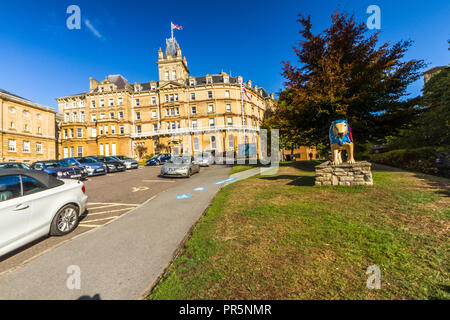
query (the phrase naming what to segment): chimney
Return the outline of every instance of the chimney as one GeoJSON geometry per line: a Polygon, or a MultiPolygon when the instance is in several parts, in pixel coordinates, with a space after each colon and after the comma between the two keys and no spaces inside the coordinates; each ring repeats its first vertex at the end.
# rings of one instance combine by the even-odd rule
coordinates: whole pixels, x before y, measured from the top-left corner
{"type": "Polygon", "coordinates": [[[93,78],[91,76],[89,79],[89,91],[91,91],[95,90],[98,86],[99,82],[93,78]]]}

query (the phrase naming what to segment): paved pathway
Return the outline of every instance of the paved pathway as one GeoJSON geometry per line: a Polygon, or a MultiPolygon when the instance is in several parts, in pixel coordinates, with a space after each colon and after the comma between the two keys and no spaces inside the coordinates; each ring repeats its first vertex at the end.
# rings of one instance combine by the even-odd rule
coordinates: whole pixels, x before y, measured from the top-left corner
{"type": "Polygon", "coordinates": [[[196,222],[202,215],[216,194],[223,185],[260,173],[259,167],[229,176],[230,168],[217,166],[214,170],[210,170],[207,175],[196,175],[151,199],[114,222],[79,236],[48,252],[25,265],[0,276],[0,299],[76,299],[94,297],[101,299],[140,299],[145,295],[172,260],[180,245],[196,222]],[[77,282],[70,281],[77,274],[78,266],[80,273],[80,288],[71,289],[77,282]]]}

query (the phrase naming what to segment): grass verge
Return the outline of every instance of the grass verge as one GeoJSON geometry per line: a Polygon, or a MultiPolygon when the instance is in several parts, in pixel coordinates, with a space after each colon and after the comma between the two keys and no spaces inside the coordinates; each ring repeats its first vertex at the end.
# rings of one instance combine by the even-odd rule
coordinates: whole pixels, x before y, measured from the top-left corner
{"type": "Polygon", "coordinates": [[[282,165],[276,176],[256,176],[225,187],[217,195],[207,212],[194,229],[193,234],[183,251],[169,268],[165,277],[153,291],[148,299],[450,299],[450,282],[448,269],[449,253],[449,180],[376,165],[373,171],[375,187],[314,187],[314,166],[318,162],[299,162],[282,165]],[[368,267],[374,263],[381,268],[381,290],[369,290],[366,286],[368,267]]]}

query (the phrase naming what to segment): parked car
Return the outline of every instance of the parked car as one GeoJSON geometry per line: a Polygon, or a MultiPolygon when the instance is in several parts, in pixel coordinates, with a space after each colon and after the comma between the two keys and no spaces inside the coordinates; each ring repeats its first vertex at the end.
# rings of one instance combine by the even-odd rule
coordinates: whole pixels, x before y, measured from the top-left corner
{"type": "Polygon", "coordinates": [[[168,153],[161,153],[163,154],[159,154],[146,161],[146,165],[149,166],[160,165],[165,163],[169,160],[171,159],[172,155],[168,153]]]}
{"type": "Polygon", "coordinates": [[[77,166],[81,168],[83,168],[87,170],[88,176],[103,175],[107,173],[107,169],[105,164],[94,159],[92,159],[88,157],[69,157],[71,158],[66,158],[59,160],[68,162],[72,166],[77,166]]]}
{"type": "Polygon", "coordinates": [[[18,169],[31,169],[29,165],[23,163],[17,162],[6,162],[4,163],[0,163],[0,169],[13,168],[18,169]]]}
{"type": "Polygon", "coordinates": [[[193,173],[197,173],[201,170],[199,165],[192,156],[174,156],[169,160],[162,166],[160,175],[164,177],[171,176],[176,176],[185,177],[189,178],[193,173]]]}
{"type": "Polygon", "coordinates": [[[59,161],[53,160],[46,161],[41,161],[33,163],[31,167],[33,170],[43,171],[49,174],[58,178],[77,179],[81,180],[85,180],[88,174],[86,169],[71,165],[68,161],[63,160],[59,161]]]}
{"type": "Polygon", "coordinates": [[[80,215],[85,211],[88,198],[85,194],[85,188],[83,182],[67,179],[58,179],[44,172],[25,169],[0,169],[0,256],[18,248],[41,237],[49,235],[61,236],[69,233],[77,227],[80,215]]]}
{"type": "Polygon", "coordinates": [[[126,156],[119,155],[117,156],[112,156],[112,157],[117,159],[125,164],[127,170],[130,169],[137,169],[139,166],[138,162],[135,160],[131,158],[126,156]]]}
{"type": "Polygon", "coordinates": [[[89,157],[98,160],[99,162],[103,162],[106,166],[107,170],[108,173],[125,171],[126,169],[125,164],[122,162],[118,160],[113,157],[99,156],[95,156],[97,157],[89,157]]]}
{"type": "Polygon", "coordinates": [[[198,164],[203,167],[207,167],[215,163],[215,159],[211,152],[204,152],[202,153],[200,153],[195,156],[195,159],[198,164]]]}

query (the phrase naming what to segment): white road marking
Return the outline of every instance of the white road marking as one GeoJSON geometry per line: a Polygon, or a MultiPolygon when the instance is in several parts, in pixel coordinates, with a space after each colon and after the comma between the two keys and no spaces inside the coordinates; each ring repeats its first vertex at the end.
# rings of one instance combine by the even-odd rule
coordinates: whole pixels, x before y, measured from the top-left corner
{"type": "Polygon", "coordinates": [[[83,220],[81,224],[89,223],[94,222],[108,220],[114,219],[118,217],[119,216],[111,216],[113,217],[99,218],[101,219],[89,220],[85,221],[83,220]]]}
{"type": "Polygon", "coordinates": [[[96,228],[102,226],[100,225],[90,225],[81,223],[77,226],[81,227],[94,228],[96,228]]]}
{"type": "Polygon", "coordinates": [[[134,187],[132,188],[132,192],[136,192],[148,190],[150,188],[145,186],[141,186],[139,187],[134,187]]]}
{"type": "Polygon", "coordinates": [[[89,213],[85,216],[89,216],[105,214],[114,212],[118,212],[128,210],[134,209],[132,208],[122,208],[124,209],[119,209],[106,211],[91,213],[89,213]]]}
{"type": "Polygon", "coordinates": [[[103,203],[89,202],[88,205],[117,205],[134,206],[138,206],[141,204],[133,204],[117,203],[103,203]]]}
{"type": "Polygon", "coordinates": [[[117,206],[128,206],[135,207],[139,205],[135,205],[119,204],[111,204],[113,205],[108,205],[93,207],[88,207],[88,210],[94,210],[99,209],[112,207],[117,206]]]}

